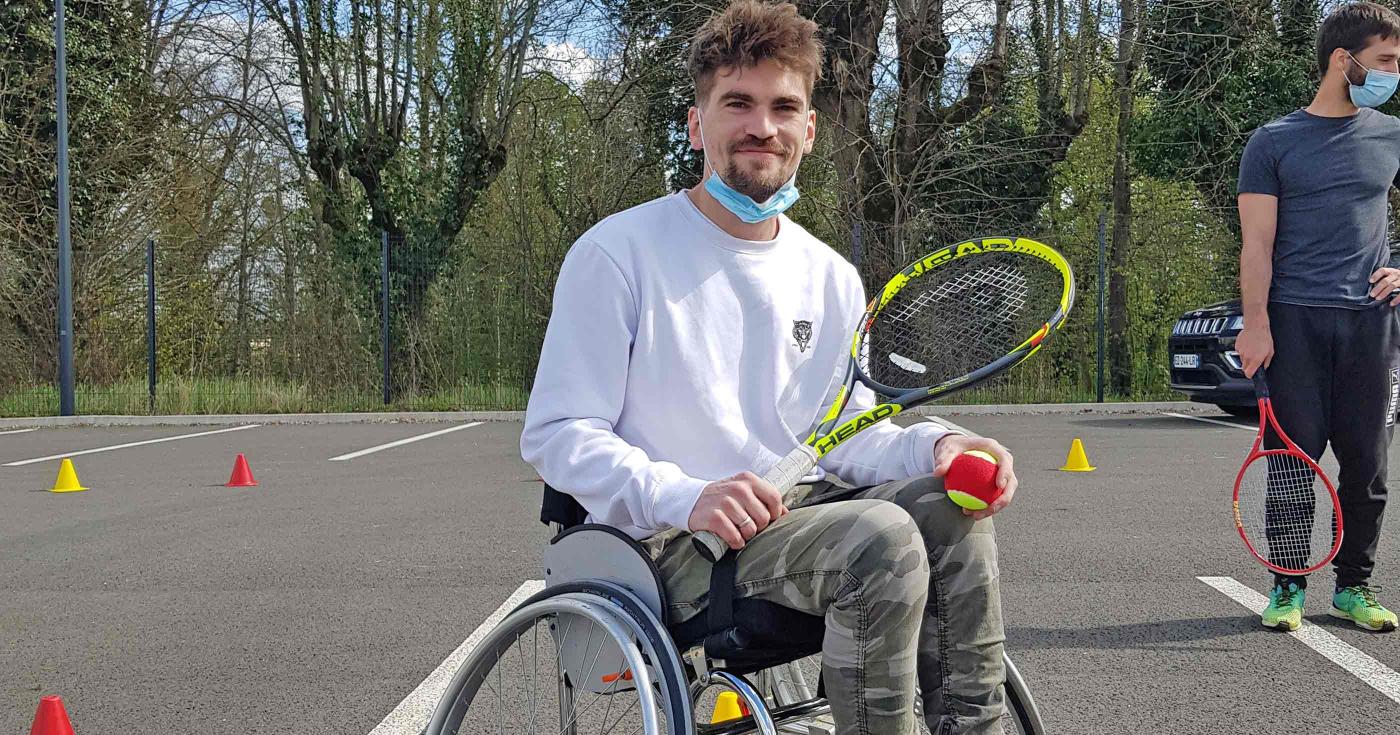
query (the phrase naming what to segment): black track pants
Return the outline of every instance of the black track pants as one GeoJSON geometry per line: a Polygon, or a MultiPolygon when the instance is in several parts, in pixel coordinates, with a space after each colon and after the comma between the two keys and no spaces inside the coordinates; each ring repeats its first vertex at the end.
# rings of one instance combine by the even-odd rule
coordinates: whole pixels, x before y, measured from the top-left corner
{"type": "MultiPolygon", "coordinates": [[[[1400,400],[1400,313],[1387,305],[1365,310],[1272,303],[1268,307],[1275,354],[1266,372],[1275,413],[1284,431],[1309,455],[1318,460],[1329,443],[1339,464],[1339,476],[1335,479],[1342,509],[1343,543],[1334,561],[1338,588],[1367,582],[1372,573],[1386,499],[1387,452],[1391,441],[1400,400]]],[[[1307,579],[1276,576],[1276,581],[1292,580],[1305,588],[1307,579]]]]}

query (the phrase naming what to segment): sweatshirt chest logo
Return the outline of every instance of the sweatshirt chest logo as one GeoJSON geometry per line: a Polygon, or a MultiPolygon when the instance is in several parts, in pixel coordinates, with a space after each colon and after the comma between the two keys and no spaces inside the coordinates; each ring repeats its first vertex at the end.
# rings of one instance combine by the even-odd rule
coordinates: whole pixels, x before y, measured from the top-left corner
{"type": "Polygon", "coordinates": [[[792,333],[800,352],[805,352],[809,345],[812,334],[812,321],[808,320],[794,320],[794,324],[792,333]]]}

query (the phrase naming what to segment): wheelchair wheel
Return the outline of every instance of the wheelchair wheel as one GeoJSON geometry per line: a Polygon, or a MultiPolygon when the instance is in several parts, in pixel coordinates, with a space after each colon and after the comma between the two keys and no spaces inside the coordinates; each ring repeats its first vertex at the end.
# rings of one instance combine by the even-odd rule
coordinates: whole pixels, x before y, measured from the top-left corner
{"type": "Polygon", "coordinates": [[[1027,684],[1017,668],[1008,656],[1003,658],[1007,677],[1005,689],[1007,708],[1007,716],[1003,718],[1003,731],[1023,735],[1042,735],[1045,731],[1039,712],[1027,684]]]}
{"type": "Polygon", "coordinates": [[[423,734],[427,735],[495,733],[637,733],[655,735],[687,733],[693,720],[684,675],[677,655],[650,611],[624,589],[602,582],[575,582],[547,589],[521,604],[473,649],[445,692],[423,734]]]}

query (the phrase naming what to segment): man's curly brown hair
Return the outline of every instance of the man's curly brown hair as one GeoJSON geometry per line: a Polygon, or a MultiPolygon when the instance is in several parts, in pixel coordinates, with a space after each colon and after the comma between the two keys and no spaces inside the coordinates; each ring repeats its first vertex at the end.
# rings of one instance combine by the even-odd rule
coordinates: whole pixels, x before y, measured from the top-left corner
{"type": "Polygon", "coordinates": [[[818,36],[818,27],[816,23],[801,16],[794,5],[784,2],[762,2],[758,0],[735,0],[721,13],[714,16],[700,28],[693,40],[688,63],[688,70],[695,84],[698,102],[705,102],[713,88],[716,71],[728,67],[737,70],[754,66],[764,60],[773,60],[784,68],[802,74],[806,80],[806,90],[809,100],[815,83],[821,76],[823,45],[818,36]]]}

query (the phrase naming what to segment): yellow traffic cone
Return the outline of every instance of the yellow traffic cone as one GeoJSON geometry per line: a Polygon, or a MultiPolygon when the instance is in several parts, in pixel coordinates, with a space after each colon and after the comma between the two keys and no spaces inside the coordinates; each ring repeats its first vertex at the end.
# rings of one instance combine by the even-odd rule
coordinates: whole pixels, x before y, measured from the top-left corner
{"type": "Polygon", "coordinates": [[[70,459],[63,458],[61,465],[55,484],[51,491],[57,493],[84,491],[89,489],[80,485],[75,469],[70,459]]]}
{"type": "Polygon", "coordinates": [[[732,691],[724,691],[719,693],[710,724],[716,724],[738,719],[748,715],[747,707],[743,706],[737,694],[732,691]]]}
{"type": "Polygon", "coordinates": [[[1093,471],[1097,468],[1090,465],[1080,438],[1076,437],[1073,442],[1064,467],[1059,468],[1063,471],[1078,472],[1086,472],[1093,471]]]}

